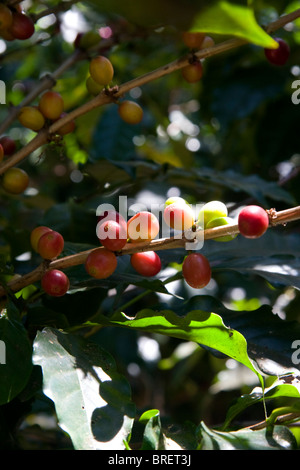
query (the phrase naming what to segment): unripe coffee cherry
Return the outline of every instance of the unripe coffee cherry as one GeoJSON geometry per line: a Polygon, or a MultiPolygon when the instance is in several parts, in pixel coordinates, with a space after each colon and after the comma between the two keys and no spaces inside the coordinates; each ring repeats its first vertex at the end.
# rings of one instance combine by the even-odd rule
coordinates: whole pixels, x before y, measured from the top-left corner
{"type": "Polygon", "coordinates": [[[255,205],[250,205],[243,208],[240,212],[238,218],[238,224],[239,230],[242,235],[247,238],[259,238],[265,233],[268,228],[269,224],[269,217],[265,209],[259,206],[255,205]]]}
{"type": "Polygon", "coordinates": [[[113,274],[117,267],[117,257],[113,252],[103,248],[92,250],[85,261],[85,268],[88,274],[93,277],[97,279],[103,279],[107,278],[113,274]]]}
{"type": "Polygon", "coordinates": [[[27,189],[29,182],[29,176],[25,171],[20,168],[13,167],[8,169],[3,175],[2,184],[3,188],[9,193],[17,195],[23,193],[27,189]]]}
{"type": "Polygon", "coordinates": [[[103,86],[103,87],[107,85],[112,81],[114,74],[114,69],[109,59],[103,56],[99,56],[92,59],[90,63],[89,70],[91,76],[95,82],[103,86]]]}
{"type": "MultiPolygon", "coordinates": [[[[233,219],[229,217],[218,217],[209,221],[206,226],[206,229],[227,225],[233,225],[234,223],[233,219]]],[[[214,238],[214,241],[222,242],[226,242],[231,241],[235,238],[237,237],[237,233],[235,234],[222,236],[220,237],[214,238]]]]}
{"type": "Polygon", "coordinates": [[[14,37],[16,39],[24,40],[30,38],[33,34],[35,30],[34,24],[30,17],[23,13],[17,12],[13,12],[13,16],[12,23],[8,30],[14,37]]]}
{"type": "Polygon", "coordinates": [[[51,269],[44,274],[41,280],[41,285],[43,289],[48,295],[56,297],[60,297],[66,294],[69,288],[70,284],[69,279],[66,274],[59,270],[55,269],[51,269]]]}
{"type": "Polygon", "coordinates": [[[2,4],[0,4],[0,31],[3,30],[7,30],[11,25],[13,20],[12,11],[6,5],[2,4]]]}
{"type": "Polygon", "coordinates": [[[134,269],[141,275],[146,277],[150,277],[154,276],[160,272],[161,268],[161,262],[160,258],[156,252],[152,251],[143,252],[135,253],[131,256],[131,264],[134,269]]]}
{"type": "Polygon", "coordinates": [[[64,238],[59,232],[51,230],[43,234],[40,238],[38,242],[38,252],[42,258],[49,260],[53,259],[59,256],[63,250],[64,246],[64,238]]]}
{"type": "Polygon", "coordinates": [[[227,217],[228,215],[228,211],[226,206],[223,202],[219,201],[211,201],[205,204],[204,204],[199,213],[198,222],[202,225],[203,223],[203,228],[206,228],[208,223],[212,220],[219,217],[227,217]]]}
{"type": "Polygon", "coordinates": [[[96,96],[103,90],[103,85],[100,84],[96,82],[95,81],[91,76],[89,76],[86,81],[86,86],[87,90],[91,95],[96,96]]]}
{"type": "Polygon", "coordinates": [[[186,66],[181,70],[182,76],[188,83],[194,83],[199,82],[203,75],[203,69],[201,61],[194,61],[194,62],[186,66]]]}
{"type": "Polygon", "coordinates": [[[128,100],[124,100],[126,101],[121,102],[118,107],[118,111],[120,116],[123,121],[129,124],[135,125],[141,122],[143,118],[143,110],[139,104],[133,101],[128,100]]]}
{"type": "Polygon", "coordinates": [[[24,106],[26,107],[22,107],[19,113],[18,118],[20,123],[25,127],[37,132],[38,131],[43,127],[45,123],[45,119],[43,115],[39,110],[37,107],[31,106],[24,106]]]}
{"type": "Polygon", "coordinates": [[[55,120],[59,118],[62,113],[64,109],[64,102],[62,96],[58,93],[54,91],[46,91],[41,97],[39,101],[39,106],[38,106],[40,111],[46,119],[55,120]]]}
{"type": "Polygon", "coordinates": [[[192,253],[188,255],[183,262],[182,271],[183,276],[188,285],[196,289],[199,289],[204,287],[210,282],[211,278],[211,269],[210,264],[207,258],[203,255],[197,252],[198,253],[192,253]]]}

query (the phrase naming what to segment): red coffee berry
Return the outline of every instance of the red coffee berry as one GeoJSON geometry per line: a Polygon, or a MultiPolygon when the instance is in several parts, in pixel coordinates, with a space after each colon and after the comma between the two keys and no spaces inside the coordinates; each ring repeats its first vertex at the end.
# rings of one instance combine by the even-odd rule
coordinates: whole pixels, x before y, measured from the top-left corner
{"type": "Polygon", "coordinates": [[[16,39],[24,40],[30,38],[33,34],[35,30],[34,24],[30,17],[23,13],[17,12],[13,12],[13,16],[12,23],[8,30],[14,37],[16,39]]]}
{"type": "Polygon", "coordinates": [[[66,294],[69,288],[70,284],[69,279],[66,274],[61,271],[56,269],[51,269],[53,270],[46,271],[41,280],[41,285],[43,289],[48,295],[56,297],[60,297],[66,294]]]}
{"type": "Polygon", "coordinates": [[[285,65],[289,58],[290,54],[290,50],[289,46],[286,41],[280,38],[273,38],[278,42],[279,46],[277,49],[267,49],[269,48],[264,49],[264,52],[267,59],[270,63],[277,66],[281,66],[285,65]]]}
{"type": "Polygon", "coordinates": [[[45,226],[39,226],[32,230],[30,237],[30,242],[32,247],[35,252],[38,252],[38,243],[42,235],[51,231],[52,231],[49,227],[45,226]]]}
{"type": "Polygon", "coordinates": [[[117,222],[112,220],[108,220],[101,223],[97,225],[97,235],[103,246],[109,250],[114,251],[119,251],[124,247],[127,242],[127,229],[121,224],[117,222]]]}
{"type": "Polygon", "coordinates": [[[103,248],[92,250],[85,261],[85,268],[88,274],[93,277],[97,279],[104,279],[109,277],[116,270],[117,266],[117,257],[113,252],[103,248]]]}
{"type": "Polygon", "coordinates": [[[0,143],[2,146],[4,151],[4,155],[6,156],[10,156],[11,155],[15,152],[16,148],[16,144],[14,140],[7,136],[2,136],[0,139],[0,143]]]}
{"type": "Polygon", "coordinates": [[[255,205],[250,205],[243,208],[240,212],[238,218],[238,227],[241,234],[242,235],[247,238],[259,238],[265,233],[268,228],[269,224],[269,217],[266,211],[262,207],[255,205]]]}
{"type": "Polygon", "coordinates": [[[204,287],[210,282],[211,278],[211,269],[210,264],[207,258],[203,255],[197,252],[198,253],[192,253],[188,255],[183,262],[182,271],[183,276],[188,285],[196,289],[199,289],[204,287]]]}
{"type": "Polygon", "coordinates": [[[43,234],[40,238],[38,242],[38,252],[42,258],[49,260],[56,258],[60,255],[64,247],[64,239],[62,235],[56,231],[52,230],[43,234]]]}
{"type": "Polygon", "coordinates": [[[143,252],[135,253],[131,256],[131,265],[137,272],[143,276],[150,277],[154,276],[160,272],[161,268],[161,262],[160,258],[156,252],[152,251],[143,252]]]}

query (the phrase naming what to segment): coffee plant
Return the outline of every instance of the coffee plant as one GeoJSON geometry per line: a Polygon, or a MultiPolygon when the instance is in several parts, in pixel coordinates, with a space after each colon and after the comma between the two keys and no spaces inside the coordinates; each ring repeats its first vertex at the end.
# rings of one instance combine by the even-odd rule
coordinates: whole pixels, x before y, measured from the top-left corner
{"type": "Polygon", "coordinates": [[[257,2],[154,0],[148,3],[122,0],[46,2],[8,0],[0,3],[0,100],[0,444],[2,450],[46,450],[167,451],[184,453],[200,450],[297,450],[300,445],[300,303],[299,108],[292,98],[300,73],[300,12],[298,1],[257,2]]]}

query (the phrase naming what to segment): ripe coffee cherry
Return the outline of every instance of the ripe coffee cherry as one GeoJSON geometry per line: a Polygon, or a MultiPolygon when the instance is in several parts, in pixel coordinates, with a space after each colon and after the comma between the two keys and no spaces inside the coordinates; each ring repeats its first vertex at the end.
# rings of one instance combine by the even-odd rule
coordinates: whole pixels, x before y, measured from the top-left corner
{"type": "Polygon", "coordinates": [[[126,228],[117,222],[112,220],[108,220],[101,223],[97,225],[97,235],[103,246],[109,250],[114,251],[118,251],[122,249],[126,245],[127,241],[127,226],[126,228]]]}
{"type": "Polygon", "coordinates": [[[59,256],[64,248],[64,238],[59,232],[51,230],[43,234],[40,238],[38,242],[38,252],[43,259],[51,260],[59,256]]]}
{"type": "Polygon", "coordinates": [[[182,76],[188,83],[194,83],[199,82],[203,75],[203,70],[202,63],[199,61],[194,61],[194,62],[186,66],[181,70],[182,76]]]}
{"type": "Polygon", "coordinates": [[[184,278],[188,285],[196,289],[199,289],[204,287],[210,282],[211,278],[211,269],[210,264],[207,258],[203,255],[197,252],[189,254],[185,259],[182,266],[182,273],[184,278]]]}
{"type": "Polygon", "coordinates": [[[6,156],[10,156],[11,155],[15,152],[16,148],[16,145],[14,140],[7,136],[2,136],[0,139],[0,143],[2,146],[4,151],[4,155],[6,156]]]}
{"type": "Polygon", "coordinates": [[[2,145],[0,143],[0,162],[3,160],[4,156],[4,150],[2,145]]]}
{"type": "MultiPolygon", "coordinates": [[[[74,120],[71,120],[62,126],[56,131],[58,135],[59,135],[63,136],[73,132],[75,129],[76,125],[74,120]]],[[[60,119],[67,115],[67,113],[63,112],[59,117],[58,119],[60,119]]]]}
{"type": "Polygon", "coordinates": [[[97,279],[103,279],[107,278],[113,274],[117,267],[117,257],[113,252],[103,248],[92,250],[85,261],[85,268],[88,274],[93,277],[97,279]]]}
{"type": "Polygon", "coordinates": [[[38,106],[40,111],[46,119],[55,120],[59,118],[62,113],[64,109],[64,102],[62,96],[58,93],[54,91],[46,91],[41,97],[39,101],[39,106],[38,106]]]}
{"type": "Polygon", "coordinates": [[[51,231],[52,231],[49,227],[45,226],[39,226],[32,230],[30,237],[30,242],[32,247],[35,252],[38,252],[38,243],[42,235],[51,231]]]}
{"type": "Polygon", "coordinates": [[[24,40],[30,38],[33,34],[35,30],[34,24],[30,17],[23,13],[17,12],[13,12],[13,16],[12,23],[8,30],[14,37],[16,39],[24,40]]]}
{"type": "Polygon", "coordinates": [[[122,226],[126,231],[127,229],[127,223],[123,216],[116,211],[113,210],[111,211],[106,210],[99,214],[97,212],[98,220],[98,224],[102,223],[102,222],[111,220],[117,222],[122,225],[122,226]]]}
{"type": "Polygon", "coordinates": [[[91,76],[95,82],[103,86],[103,87],[107,85],[112,81],[114,74],[114,69],[109,59],[103,56],[99,56],[92,59],[90,63],[89,70],[91,76]]]}
{"type": "Polygon", "coordinates": [[[228,211],[226,206],[223,202],[219,201],[211,201],[207,203],[201,208],[201,209],[199,213],[198,222],[202,225],[203,223],[203,227],[206,228],[208,223],[213,219],[220,217],[227,217],[228,215],[228,211]]]}
{"type": "Polygon", "coordinates": [[[190,32],[186,31],[182,33],[182,39],[184,43],[188,48],[193,49],[200,49],[202,45],[205,35],[204,33],[198,32],[190,32]]]}
{"type": "Polygon", "coordinates": [[[131,264],[134,269],[143,276],[150,277],[154,276],[160,272],[161,268],[161,261],[159,257],[156,252],[152,251],[142,252],[136,253],[131,256],[131,264]]]}
{"type": "Polygon", "coordinates": [[[130,218],[127,224],[127,232],[129,239],[133,242],[140,242],[153,240],[157,236],[159,232],[159,221],[155,215],[147,211],[141,211],[136,214],[130,218]]]}
{"type": "Polygon", "coordinates": [[[8,29],[11,25],[13,20],[12,11],[6,5],[2,4],[0,4],[0,31],[8,29]]]}
{"type": "Polygon", "coordinates": [[[13,167],[8,169],[3,175],[2,184],[3,188],[9,193],[17,195],[23,193],[29,185],[29,176],[25,171],[20,168],[13,167]]]}
{"type": "Polygon", "coordinates": [[[18,116],[19,122],[25,127],[37,132],[38,131],[43,127],[45,123],[45,119],[43,115],[39,110],[37,107],[31,106],[25,106],[21,108],[21,109],[18,116]]]}
{"type": "Polygon", "coordinates": [[[125,100],[119,104],[118,109],[119,114],[122,120],[129,124],[133,124],[131,125],[137,124],[141,122],[143,118],[143,111],[140,105],[133,101],[127,100],[125,100]]]}
{"type": "Polygon", "coordinates": [[[238,218],[238,224],[239,230],[242,235],[247,238],[259,238],[265,233],[268,228],[269,224],[269,217],[266,211],[262,207],[255,205],[250,205],[243,208],[240,212],[238,218]]]}
{"type": "MultiPolygon", "coordinates": [[[[208,229],[225,225],[233,225],[234,223],[233,219],[229,217],[219,217],[209,221],[206,226],[206,229],[208,229]]],[[[232,241],[235,237],[236,239],[237,234],[232,234],[234,235],[227,235],[216,238],[213,239],[216,241],[223,242],[232,241]]]]}
{"type": "Polygon", "coordinates": [[[289,58],[290,54],[290,50],[289,46],[286,41],[280,38],[273,38],[278,42],[279,46],[277,49],[264,49],[264,52],[267,59],[270,63],[277,66],[281,66],[285,65],[289,58]]]}
{"type": "Polygon", "coordinates": [[[194,215],[192,208],[184,201],[178,200],[170,204],[165,207],[163,214],[164,220],[167,225],[175,230],[184,231],[189,229],[193,226],[195,222],[194,215]]]}
{"type": "Polygon", "coordinates": [[[60,297],[66,294],[69,288],[70,284],[69,279],[66,274],[59,270],[55,269],[51,269],[44,274],[41,280],[41,285],[43,289],[48,295],[56,297],[60,297]]]}

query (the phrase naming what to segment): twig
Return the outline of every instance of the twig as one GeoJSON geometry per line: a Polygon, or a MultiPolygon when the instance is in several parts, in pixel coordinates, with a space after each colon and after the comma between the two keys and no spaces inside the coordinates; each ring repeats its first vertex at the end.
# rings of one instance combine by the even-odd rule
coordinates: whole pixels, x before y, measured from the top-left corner
{"type": "MultiPolygon", "coordinates": [[[[8,288],[13,292],[17,292],[23,288],[40,280],[47,269],[57,269],[64,270],[71,267],[83,264],[91,252],[100,248],[98,247],[68,256],[49,261],[44,261],[33,271],[17,279],[13,280],[7,284],[8,288]]],[[[191,239],[183,236],[180,239],[175,237],[156,239],[149,242],[133,243],[127,243],[123,249],[116,254],[119,256],[126,255],[130,255],[134,253],[148,251],[156,251],[179,248],[185,248],[187,242],[191,243],[191,239]]],[[[275,209],[269,209],[268,211],[270,222],[269,228],[277,225],[284,224],[300,219],[300,206],[277,212],[275,209]]],[[[239,234],[238,224],[230,226],[222,226],[209,229],[203,231],[204,240],[215,239],[221,236],[239,234]]],[[[0,298],[6,294],[4,287],[0,287],[0,298]]]]}
{"type": "MultiPolygon", "coordinates": [[[[140,87],[154,80],[156,80],[185,67],[189,63],[191,56],[189,54],[170,63],[160,67],[155,70],[129,81],[115,89],[109,95],[106,89],[97,96],[83,105],[72,111],[62,118],[51,125],[48,129],[44,129],[39,132],[36,137],[19,151],[5,161],[0,164],[0,176],[9,168],[18,164],[30,154],[34,150],[47,143],[48,138],[62,126],[67,123],[98,107],[111,103],[135,87],[140,87]]],[[[207,58],[241,46],[247,44],[247,41],[240,39],[233,39],[225,41],[210,48],[198,51],[194,55],[199,59],[207,58]]],[[[286,24],[300,17],[300,9],[284,16],[268,25],[267,30],[271,31],[275,31],[286,24]]]]}

